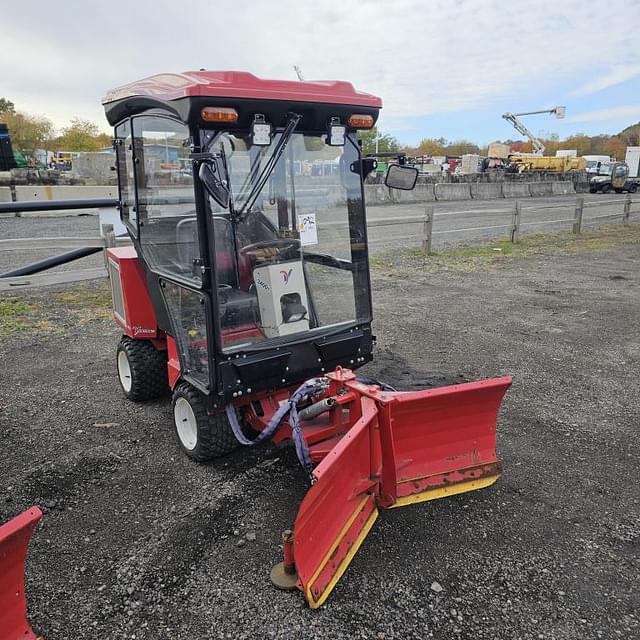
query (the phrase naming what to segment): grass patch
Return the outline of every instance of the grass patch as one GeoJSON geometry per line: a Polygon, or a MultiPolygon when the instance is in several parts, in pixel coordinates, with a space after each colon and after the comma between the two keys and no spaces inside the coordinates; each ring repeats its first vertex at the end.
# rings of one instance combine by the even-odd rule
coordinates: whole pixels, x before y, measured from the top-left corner
{"type": "Polygon", "coordinates": [[[107,282],[94,287],[79,286],[61,291],[45,293],[47,304],[33,303],[33,294],[25,293],[25,297],[10,296],[0,297],[0,338],[20,333],[40,333],[44,334],[61,333],[70,328],[81,326],[97,321],[109,321],[112,315],[111,292],[107,282]]]}
{"type": "Polygon", "coordinates": [[[29,324],[29,317],[37,310],[37,306],[15,297],[5,297],[0,299],[0,336],[8,336],[15,332],[28,328],[29,324]]]}
{"type": "Polygon", "coordinates": [[[519,243],[512,243],[506,238],[491,241],[481,245],[468,245],[442,250],[427,256],[418,248],[412,248],[386,252],[376,256],[370,261],[372,269],[376,270],[400,266],[431,270],[439,269],[463,271],[472,271],[484,268],[497,266],[511,259],[542,255],[587,252],[640,242],[640,225],[607,225],[606,227],[576,235],[570,232],[564,232],[523,236],[519,243]]]}
{"type": "Polygon", "coordinates": [[[108,286],[101,286],[90,289],[76,289],[55,293],[53,297],[57,301],[63,304],[74,307],[91,308],[103,308],[109,310],[112,304],[111,291],[108,286]]]}

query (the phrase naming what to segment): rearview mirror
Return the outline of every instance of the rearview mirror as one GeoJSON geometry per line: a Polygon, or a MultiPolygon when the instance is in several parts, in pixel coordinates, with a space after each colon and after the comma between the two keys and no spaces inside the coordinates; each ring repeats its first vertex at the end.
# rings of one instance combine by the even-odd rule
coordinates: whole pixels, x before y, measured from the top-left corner
{"type": "Polygon", "coordinates": [[[226,182],[221,179],[217,159],[211,162],[201,162],[199,170],[199,177],[206,190],[217,203],[225,209],[229,207],[230,192],[226,182]]]}
{"type": "Polygon", "coordinates": [[[388,187],[391,188],[403,190],[412,190],[415,186],[418,175],[418,170],[414,167],[395,165],[390,165],[385,176],[384,184],[388,187]]]}

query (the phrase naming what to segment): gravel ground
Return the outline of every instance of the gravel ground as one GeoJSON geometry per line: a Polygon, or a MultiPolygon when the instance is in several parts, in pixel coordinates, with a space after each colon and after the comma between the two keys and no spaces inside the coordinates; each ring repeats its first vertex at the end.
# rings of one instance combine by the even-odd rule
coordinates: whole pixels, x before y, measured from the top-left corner
{"type": "Polygon", "coordinates": [[[46,514],[32,541],[26,580],[32,624],[48,640],[95,638],[179,639],[208,638],[539,639],[638,638],[640,509],[637,482],[640,466],[640,336],[640,234],[635,226],[622,245],[526,256],[440,262],[423,268],[420,259],[390,260],[377,266],[373,274],[379,355],[367,372],[397,384],[418,383],[435,370],[472,378],[509,373],[515,377],[499,418],[498,447],[506,469],[499,483],[485,490],[383,513],[344,577],[320,611],[309,611],[301,595],[279,592],[269,585],[269,570],[280,558],[279,533],[292,524],[306,485],[290,447],[240,451],[212,464],[198,465],[184,458],[173,438],[169,401],[137,405],[123,400],[116,378],[114,353],[118,335],[105,308],[109,296],[103,283],[72,289],[22,292],[20,303],[0,297],[15,312],[0,342],[3,384],[0,389],[0,522],[37,503],[46,514]]]}

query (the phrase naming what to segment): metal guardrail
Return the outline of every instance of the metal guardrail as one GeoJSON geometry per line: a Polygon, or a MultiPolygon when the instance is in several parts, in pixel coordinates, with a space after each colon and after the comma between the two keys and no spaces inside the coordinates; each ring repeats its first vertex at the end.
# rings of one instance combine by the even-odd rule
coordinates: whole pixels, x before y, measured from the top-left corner
{"type": "MultiPolygon", "coordinates": [[[[433,205],[426,206],[425,215],[400,216],[383,219],[373,219],[368,221],[369,228],[422,224],[422,233],[418,232],[407,235],[369,239],[370,244],[412,240],[420,240],[422,249],[426,254],[430,254],[434,236],[479,231],[506,230],[511,241],[518,242],[521,227],[571,223],[572,233],[579,234],[587,222],[620,217],[620,223],[629,224],[631,214],[640,212],[631,210],[632,204],[637,203],[628,196],[624,200],[618,199],[599,200],[585,203],[584,197],[578,197],[573,205],[557,204],[538,206],[523,205],[519,200],[514,201],[513,207],[494,209],[486,213],[511,215],[510,221],[500,224],[439,230],[434,230],[434,219],[441,216],[462,215],[469,212],[441,212],[436,216],[433,205]],[[546,220],[523,221],[523,212],[538,210],[565,209],[572,206],[574,211],[571,217],[546,220]],[[623,203],[621,212],[584,217],[585,208],[623,203]]],[[[103,236],[95,237],[22,238],[0,240],[0,251],[21,251],[37,249],[73,249],[65,254],[45,259],[0,275],[0,291],[56,284],[64,284],[107,276],[106,268],[102,267],[43,274],[39,272],[83,257],[110,247],[131,245],[130,238],[116,238],[112,225],[103,225],[103,236]]],[[[113,208],[119,204],[115,199],[85,199],[81,200],[68,200],[0,203],[0,213],[113,208]]],[[[348,224],[343,222],[329,222],[325,225],[335,229],[348,228],[348,224]]]]}
{"type": "MultiPolygon", "coordinates": [[[[117,239],[113,231],[113,225],[103,225],[103,236],[93,237],[31,238],[4,239],[0,241],[0,251],[20,251],[38,249],[53,249],[66,248],[71,250],[59,255],[43,259],[5,273],[0,274],[0,291],[56,284],[64,284],[103,277],[107,275],[106,267],[102,267],[50,273],[40,273],[50,268],[71,262],[114,246],[130,244],[130,239],[117,239]]],[[[114,199],[78,199],[74,200],[56,200],[0,203],[0,213],[8,213],[92,209],[112,209],[118,205],[118,201],[114,199]]]]}
{"type": "Polygon", "coordinates": [[[117,207],[119,203],[117,199],[76,199],[72,200],[51,200],[14,202],[0,203],[0,214],[5,213],[16,213],[46,211],[111,208],[117,207]]]}
{"type": "Polygon", "coordinates": [[[583,197],[578,197],[573,204],[560,204],[541,206],[523,206],[520,200],[514,201],[514,207],[495,209],[486,212],[492,214],[505,214],[510,215],[511,219],[503,224],[498,224],[441,230],[434,230],[434,220],[443,215],[461,215],[467,212],[449,212],[436,214],[433,205],[426,206],[424,216],[411,216],[380,221],[368,221],[368,227],[383,226],[394,224],[423,224],[423,230],[422,235],[415,233],[408,235],[369,239],[369,244],[377,244],[420,239],[423,250],[430,254],[434,235],[440,235],[501,229],[507,230],[509,239],[513,242],[519,241],[521,227],[552,225],[570,223],[572,232],[576,234],[581,233],[585,224],[593,221],[616,218],[620,218],[621,224],[629,224],[631,214],[640,213],[640,211],[632,211],[631,206],[639,202],[632,200],[629,194],[624,200],[618,199],[600,200],[596,202],[585,202],[583,197]],[[546,220],[522,221],[523,212],[558,209],[566,209],[573,208],[573,213],[571,217],[546,220]],[[591,216],[583,216],[586,208],[612,204],[623,203],[621,212],[591,216]]]}

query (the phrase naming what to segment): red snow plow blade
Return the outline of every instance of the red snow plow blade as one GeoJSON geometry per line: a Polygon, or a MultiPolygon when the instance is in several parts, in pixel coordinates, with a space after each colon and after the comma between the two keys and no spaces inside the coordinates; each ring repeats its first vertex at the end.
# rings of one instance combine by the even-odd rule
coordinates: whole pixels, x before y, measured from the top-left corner
{"type": "Polygon", "coordinates": [[[379,508],[393,508],[482,488],[494,483],[500,475],[501,466],[496,454],[496,420],[502,399],[512,380],[504,377],[415,392],[385,392],[376,387],[358,383],[350,371],[339,370],[328,376],[332,381],[331,392],[337,403],[329,421],[339,424],[333,437],[313,443],[313,433],[320,428],[311,421],[303,426],[313,460],[323,456],[313,473],[314,482],[300,506],[294,528],[293,555],[300,588],[312,608],[317,608],[324,602],[344,572],[377,518],[379,508]]]}
{"type": "Polygon", "coordinates": [[[33,507],[0,527],[0,640],[33,640],[38,637],[31,628],[27,620],[27,606],[24,585],[24,571],[28,545],[34,528],[37,523],[42,517],[42,513],[38,507],[33,507]]]}

